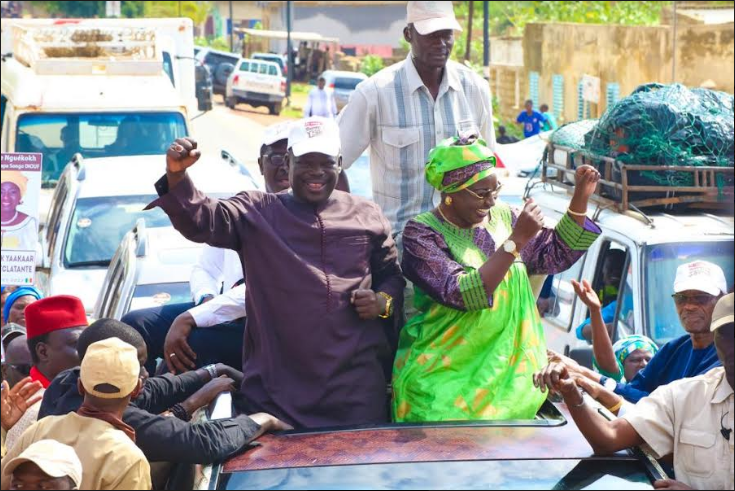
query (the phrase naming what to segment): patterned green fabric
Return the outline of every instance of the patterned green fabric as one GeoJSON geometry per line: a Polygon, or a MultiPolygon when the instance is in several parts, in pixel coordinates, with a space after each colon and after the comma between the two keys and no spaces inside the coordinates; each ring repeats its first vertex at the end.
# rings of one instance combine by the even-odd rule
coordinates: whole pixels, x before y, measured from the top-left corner
{"type": "MultiPolygon", "coordinates": [[[[460,229],[441,221],[430,212],[421,215],[415,219],[442,235],[449,247],[453,258],[465,267],[467,274],[459,280],[467,311],[456,310],[437,303],[416,287],[415,304],[419,312],[402,330],[393,376],[393,415],[396,422],[415,421],[533,419],[547,396],[533,387],[532,374],[547,364],[545,336],[525,266],[522,262],[515,262],[495,292],[491,306],[477,270],[488,258],[474,243],[472,231],[460,229]]],[[[512,218],[508,205],[497,205],[491,209],[491,218],[486,226],[496,244],[503,243],[512,232],[512,218]]]]}
{"type": "Polygon", "coordinates": [[[443,193],[454,193],[466,188],[492,174],[496,165],[496,158],[492,150],[488,148],[484,140],[478,139],[471,144],[461,145],[459,138],[453,137],[444,140],[430,151],[425,171],[427,180],[434,188],[443,193]],[[484,161],[489,162],[490,167],[485,169],[463,182],[444,183],[444,178],[447,173],[484,161]]]}
{"type": "Polygon", "coordinates": [[[564,214],[562,218],[555,228],[560,237],[572,250],[581,251],[587,251],[599,235],[593,232],[587,231],[582,227],[572,218],[568,214],[564,214]]]}
{"type": "Polygon", "coordinates": [[[638,335],[633,335],[619,340],[613,345],[613,349],[618,365],[618,373],[611,373],[600,368],[596,360],[593,359],[594,368],[603,375],[622,383],[626,383],[624,375],[624,364],[629,355],[639,349],[650,352],[655,356],[659,349],[655,342],[646,336],[638,335]]]}

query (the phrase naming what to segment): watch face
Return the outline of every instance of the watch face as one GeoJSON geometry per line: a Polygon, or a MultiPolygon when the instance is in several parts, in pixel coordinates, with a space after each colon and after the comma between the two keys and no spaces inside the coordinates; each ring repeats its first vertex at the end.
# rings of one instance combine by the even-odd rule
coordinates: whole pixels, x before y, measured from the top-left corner
{"type": "Polygon", "coordinates": [[[604,387],[609,390],[613,391],[617,386],[615,380],[609,378],[605,380],[604,387]]]}
{"type": "Polygon", "coordinates": [[[505,252],[512,253],[516,250],[516,246],[514,242],[511,240],[507,240],[504,244],[504,248],[505,252]]]}

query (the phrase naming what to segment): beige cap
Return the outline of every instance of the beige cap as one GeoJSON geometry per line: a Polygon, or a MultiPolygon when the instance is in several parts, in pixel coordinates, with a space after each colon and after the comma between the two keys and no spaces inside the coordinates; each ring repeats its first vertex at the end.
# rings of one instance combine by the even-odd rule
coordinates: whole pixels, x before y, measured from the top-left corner
{"type": "Polygon", "coordinates": [[[135,348],[117,338],[109,338],[90,345],[82,362],[80,376],[84,388],[89,394],[102,399],[121,399],[131,394],[137,386],[140,376],[140,365],[135,348]],[[112,393],[102,392],[94,389],[103,384],[115,387],[119,391],[112,393]]]}
{"type": "Polygon", "coordinates": [[[18,467],[25,463],[31,462],[38,466],[43,472],[53,478],[70,477],[75,484],[77,488],[80,487],[82,479],[82,465],[74,449],[71,447],[52,440],[41,440],[31,445],[17,457],[11,460],[7,465],[5,471],[5,476],[11,476],[18,467]]]}
{"type": "Polygon", "coordinates": [[[711,329],[713,332],[724,325],[734,323],[734,294],[730,293],[719,300],[715,307],[712,318],[711,329]]]}
{"type": "Polygon", "coordinates": [[[702,291],[713,296],[717,296],[727,293],[727,282],[722,268],[713,263],[701,260],[697,260],[678,267],[674,284],[674,292],[679,293],[690,290],[702,291]]]}
{"type": "Polygon", "coordinates": [[[448,30],[462,31],[461,27],[457,21],[454,12],[453,2],[449,1],[409,1],[407,5],[407,23],[413,24],[417,32],[422,35],[427,35],[437,31],[448,30]]]}

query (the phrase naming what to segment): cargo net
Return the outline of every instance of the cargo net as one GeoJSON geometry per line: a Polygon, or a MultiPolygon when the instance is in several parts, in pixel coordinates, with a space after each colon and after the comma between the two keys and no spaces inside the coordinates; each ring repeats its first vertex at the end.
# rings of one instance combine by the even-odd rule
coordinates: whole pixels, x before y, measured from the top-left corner
{"type": "MultiPolygon", "coordinates": [[[[667,167],[667,172],[640,171],[639,184],[655,184],[667,186],[694,186],[694,178],[691,172],[676,172],[671,166],[699,166],[734,167],[733,131],[734,127],[733,96],[722,92],[701,88],[690,89],[679,84],[668,85],[648,84],[639,87],[629,96],[619,101],[608,109],[599,121],[585,120],[563,126],[552,135],[552,142],[579,150],[583,150],[594,160],[595,156],[612,157],[625,164],[667,167]]],[[[717,188],[732,184],[732,179],[718,174],[717,188]]]]}

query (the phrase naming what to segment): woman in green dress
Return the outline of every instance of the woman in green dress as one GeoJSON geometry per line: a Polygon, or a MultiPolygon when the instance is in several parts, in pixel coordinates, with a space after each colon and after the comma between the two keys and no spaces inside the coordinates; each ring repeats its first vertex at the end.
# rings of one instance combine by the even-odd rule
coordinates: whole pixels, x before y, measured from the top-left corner
{"type": "Polygon", "coordinates": [[[415,306],[419,312],[402,330],[393,375],[393,414],[396,422],[412,421],[533,419],[546,397],[534,388],[532,374],[546,365],[546,342],[528,275],[559,273],[569,268],[579,259],[599,235],[600,229],[586,217],[587,203],[599,180],[599,173],[588,165],[576,170],[576,187],[568,211],[553,229],[544,227],[542,212],[530,199],[522,211],[517,211],[498,200],[499,182],[495,172],[495,157],[484,141],[470,137],[446,139],[431,151],[426,169],[427,181],[441,193],[442,202],[435,210],[420,215],[408,223],[404,232],[404,276],[415,284],[415,306]]]}

